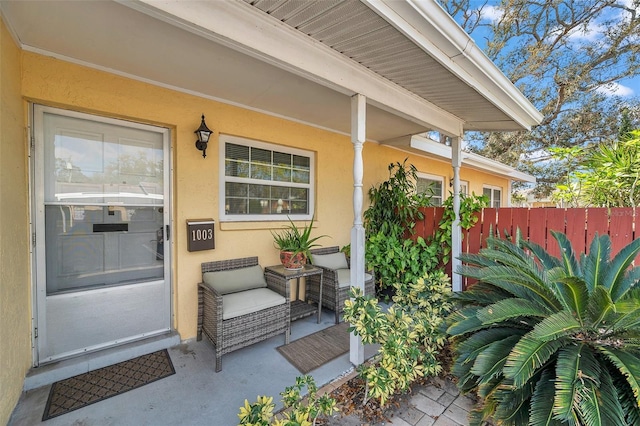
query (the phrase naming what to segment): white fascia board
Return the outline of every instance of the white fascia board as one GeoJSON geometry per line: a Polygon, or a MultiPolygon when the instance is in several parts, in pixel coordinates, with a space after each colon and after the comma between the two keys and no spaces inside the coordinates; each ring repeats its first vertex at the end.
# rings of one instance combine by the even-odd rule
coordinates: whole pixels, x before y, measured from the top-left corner
{"type": "Polygon", "coordinates": [[[521,172],[514,168],[498,161],[490,159],[474,153],[464,152],[463,155],[463,165],[467,165],[474,168],[505,177],[508,177],[514,180],[532,183],[536,183],[536,179],[534,176],[521,172]]]}
{"type": "Polygon", "coordinates": [[[363,94],[370,104],[431,129],[437,129],[445,134],[461,135],[463,123],[461,119],[354,62],[312,38],[303,36],[296,30],[268,17],[241,1],[175,1],[141,0],[131,1],[117,0],[122,4],[208,39],[239,51],[349,96],[363,94]]]}
{"type": "Polygon", "coordinates": [[[430,154],[430,156],[434,156],[439,159],[451,161],[452,159],[452,149],[451,147],[423,137],[417,136],[411,137],[410,147],[430,154]]]}
{"type": "Polygon", "coordinates": [[[540,123],[543,116],[503,73],[477,46],[473,40],[436,1],[412,0],[361,0],[446,68],[492,103],[525,129],[540,123]]]}
{"type": "MultiPolygon", "coordinates": [[[[488,173],[515,180],[524,182],[535,183],[536,179],[534,176],[521,172],[514,168],[503,163],[482,156],[474,153],[466,152],[462,152],[462,166],[465,166],[488,173]]],[[[409,147],[428,154],[429,158],[435,158],[441,160],[448,161],[452,161],[452,147],[451,147],[421,136],[412,136],[409,147]]],[[[393,144],[391,145],[400,145],[399,143],[393,144]]],[[[402,140],[398,138],[398,143],[402,140]]]]}

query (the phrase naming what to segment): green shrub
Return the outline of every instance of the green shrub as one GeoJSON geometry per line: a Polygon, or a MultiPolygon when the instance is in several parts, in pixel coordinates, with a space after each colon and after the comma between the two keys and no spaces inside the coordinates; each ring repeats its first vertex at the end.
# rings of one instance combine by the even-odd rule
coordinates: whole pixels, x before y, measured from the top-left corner
{"type": "Polygon", "coordinates": [[[317,398],[317,387],[312,376],[306,375],[301,377],[297,377],[295,385],[288,387],[281,394],[285,408],[291,408],[290,412],[285,412],[282,419],[274,419],[273,410],[275,406],[272,397],[258,396],[256,402],[251,404],[246,400],[238,415],[240,419],[240,425],[255,426],[315,426],[317,419],[321,416],[329,415],[338,410],[335,400],[326,394],[317,398]],[[306,386],[308,393],[305,399],[301,396],[301,392],[306,386]]]}
{"type": "MultiPolygon", "coordinates": [[[[452,228],[455,217],[455,213],[453,209],[453,196],[449,196],[443,203],[444,210],[442,219],[440,221],[437,229],[434,233],[432,240],[429,241],[430,246],[434,246],[441,265],[446,265],[450,260],[452,241],[452,228]]],[[[460,225],[462,229],[467,230],[474,226],[478,222],[478,217],[474,214],[488,206],[488,196],[472,194],[468,195],[460,194],[460,225]]]]}
{"type": "Polygon", "coordinates": [[[377,362],[363,365],[358,373],[366,381],[365,404],[370,397],[378,398],[382,407],[395,392],[406,390],[418,377],[437,374],[442,370],[437,358],[438,351],[446,344],[446,337],[442,329],[444,318],[450,311],[448,296],[450,292],[449,278],[440,270],[420,278],[414,283],[397,287],[394,303],[387,312],[383,312],[376,299],[369,296],[364,297],[358,288],[352,288],[352,299],[345,303],[344,319],[351,324],[349,330],[360,336],[365,344],[377,343],[381,344],[377,362]]]}
{"type": "Polygon", "coordinates": [[[396,284],[404,284],[414,282],[429,271],[435,270],[438,265],[437,249],[436,245],[428,245],[424,239],[420,237],[415,241],[403,237],[404,229],[394,224],[398,229],[394,232],[386,234],[382,231],[370,236],[366,246],[366,263],[374,268],[379,288],[391,287],[396,284]]]}
{"type": "Polygon", "coordinates": [[[463,392],[475,392],[483,401],[482,407],[472,412],[471,425],[479,425],[490,416],[503,425],[640,425],[640,327],[640,288],[635,287],[640,277],[640,267],[629,267],[640,250],[640,239],[631,243],[610,260],[611,244],[608,236],[596,236],[592,241],[588,255],[577,256],[564,233],[552,233],[560,246],[561,257],[555,258],[536,244],[522,241],[518,232],[514,243],[494,238],[488,239],[488,247],[476,255],[464,255],[461,260],[469,264],[461,269],[462,274],[479,280],[467,292],[455,294],[454,299],[462,306],[448,318],[448,331],[454,339],[457,357],[452,371],[459,379],[458,385],[463,392]]]}

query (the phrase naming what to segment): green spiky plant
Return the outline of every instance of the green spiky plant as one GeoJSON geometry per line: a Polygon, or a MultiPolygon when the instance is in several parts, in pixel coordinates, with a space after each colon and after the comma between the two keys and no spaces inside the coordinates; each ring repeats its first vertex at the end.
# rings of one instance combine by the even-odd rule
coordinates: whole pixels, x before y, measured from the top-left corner
{"type": "Polygon", "coordinates": [[[448,333],[454,338],[456,355],[453,372],[459,379],[458,385],[462,392],[476,392],[482,403],[470,416],[470,425],[479,425],[489,418],[502,425],[640,425],[640,287],[636,286],[640,278],[640,268],[631,264],[640,251],[640,239],[630,243],[610,261],[611,243],[609,236],[596,236],[590,246],[589,254],[577,256],[566,236],[560,233],[552,233],[559,245],[561,256],[557,259],[536,244],[522,241],[518,231],[514,243],[496,238],[489,238],[487,248],[476,255],[469,254],[460,257],[466,264],[459,272],[479,281],[468,290],[453,297],[462,306],[448,318],[448,333]]]}

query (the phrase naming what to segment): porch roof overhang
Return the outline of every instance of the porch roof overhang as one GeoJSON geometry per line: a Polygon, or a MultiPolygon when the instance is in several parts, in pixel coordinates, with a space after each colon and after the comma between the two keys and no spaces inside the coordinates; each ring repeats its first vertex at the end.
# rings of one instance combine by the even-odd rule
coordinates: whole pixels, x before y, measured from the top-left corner
{"type": "Polygon", "coordinates": [[[351,132],[350,97],[359,93],[367,98],[366,136],[368,140],[381,142],[434,130],[457,137],[465,130],[522,130],[539,123],[542,117],[535,108],[475,45],[472,40],[436,2],[412,0],[329,0],[314,2],[287,0],[174,1],[132,0],[75,2],[71,1],[32,1],[24,2],[0,0],[0,11],[10,30],[22,48],[162,86],[346,134],[351,132]]]}

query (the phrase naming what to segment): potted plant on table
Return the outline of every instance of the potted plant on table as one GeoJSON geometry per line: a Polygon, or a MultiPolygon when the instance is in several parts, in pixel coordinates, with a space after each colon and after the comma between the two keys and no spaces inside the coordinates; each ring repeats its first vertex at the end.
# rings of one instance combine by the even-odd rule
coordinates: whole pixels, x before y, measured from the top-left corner
{"type": "Polygon", "coordinates": [[[301,269],[304,265],[310,256],[310,249],[320,245],[315,242],[326,235],[317,236],[312,238],[311,233],[314,221],[313,217],[310,223],[301,227],[297,227],[293,221],[289,218],[290,225],[288,225],[281,231],[277,232],[271,231],[274,239],[274,246],[280,250],[280,259],[283,265],[287,269],[301,269]]]}

